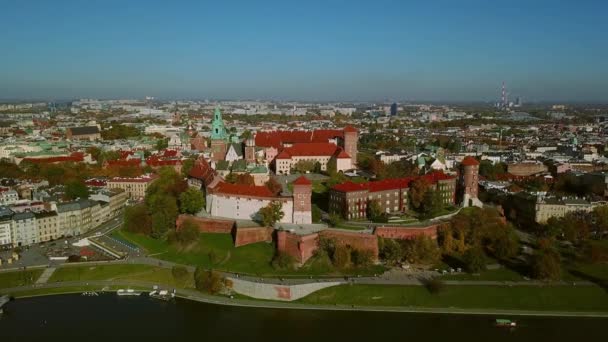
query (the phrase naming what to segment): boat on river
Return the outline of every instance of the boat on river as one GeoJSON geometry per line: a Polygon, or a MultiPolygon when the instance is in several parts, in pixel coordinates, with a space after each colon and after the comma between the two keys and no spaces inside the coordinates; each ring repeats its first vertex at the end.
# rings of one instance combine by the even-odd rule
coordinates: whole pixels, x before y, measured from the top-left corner
{"type": "Polygon", "coordinates": [[[516,327],[517,325],[517,323],[508,319],[496,319],[495,324],[498,327],[516,327]]]}
{"type": "Polygon", "coordinates": [[[120,289],[116,292],[118,296],[140,296],[142,292],[138,292],[132,289],[120,289]]]}
{"type": "Polygon", "coordinates": [[[174,298],[175,296],[176,291],[174,290],[170,292],[167,290],[154,290],[149,293],[149,296],[152,298],[168,301],[174,298]]]}

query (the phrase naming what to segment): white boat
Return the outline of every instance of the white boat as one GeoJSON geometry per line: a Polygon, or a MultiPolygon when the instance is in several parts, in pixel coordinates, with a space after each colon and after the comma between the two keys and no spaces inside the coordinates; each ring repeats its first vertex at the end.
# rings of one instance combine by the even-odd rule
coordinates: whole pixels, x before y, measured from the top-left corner
{"type": "Polygon", "coordinates": [[[137,296],[141,295],[141,292],[134,291],[133,289],[120,289],[116,292],[118,296],[137,296]]]}
{"type": "Polygon", "coordinates": [[[175,289],[171,292],[170,292],[166,290],[154,290],[149,293],[149,296],[156,299],[167,300],[167,301],[175,297],[175,289]]]}

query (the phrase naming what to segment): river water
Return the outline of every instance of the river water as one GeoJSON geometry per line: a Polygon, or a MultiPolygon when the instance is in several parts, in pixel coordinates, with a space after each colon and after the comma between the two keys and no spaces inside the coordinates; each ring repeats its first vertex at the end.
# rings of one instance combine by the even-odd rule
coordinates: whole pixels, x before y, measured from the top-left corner
{"type": "Polygon", "coordinates": [[[493,325],[494,316],[328,311],[245,308],[207,304],[178,299],[173,302],[165,302],[145,297],[119,297],[113,294],[104,294],[97,297],[87,297],[76,295],[62,295],[20,299],[9,303],[4,314],[0,316],[0,341],[160,341],[174,342],[183,341],[281,341],[360,341],[385,342],[387,338],[396,338],[400,341],[546,341],[576,341],[582,339],[593,341],[608,341],[608,319],[594,318],[568,318],[516,317],[519,326],[514,329],[498,328],[493,325]]]}

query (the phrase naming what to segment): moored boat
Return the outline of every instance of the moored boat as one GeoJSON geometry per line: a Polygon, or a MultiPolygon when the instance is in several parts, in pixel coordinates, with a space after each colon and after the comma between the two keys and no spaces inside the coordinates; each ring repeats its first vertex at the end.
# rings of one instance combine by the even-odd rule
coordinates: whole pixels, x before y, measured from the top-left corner
{"type": "Polygon", "coordinates": [[[116,292],[118,296],[137,296],[141,295],[141,292],[134,291],[133,289],[120,289],[116,292]]]}
{"type": "Polygon", "coordinates": [[[501,327],[516,327],[516,325],[517,325],[515,321],[512,321],[508,319],[496,319],[495,324],[496,326],[501,327]]]}
{"type": "Polygon", "coordinates": [[[170,292],[166,290],[154,290],[149,293],[150,298],[151,297],[157,299],[165,300],[167,301],[175,297],[175,289],[171,292],[170,292]]]}

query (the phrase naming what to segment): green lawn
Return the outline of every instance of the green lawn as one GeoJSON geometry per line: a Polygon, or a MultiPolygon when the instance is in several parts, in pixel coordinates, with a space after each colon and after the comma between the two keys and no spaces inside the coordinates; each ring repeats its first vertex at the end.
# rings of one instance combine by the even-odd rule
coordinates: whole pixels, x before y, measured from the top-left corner
{"type": "Polygon", "coordinates": [[[582,286],[578,287],[564,286],[533,287],[527,286],[504,287],[492,286],[447,286],[440,294],[431,294],[425,287],[417,286],[374,285],[344,285],[320,290],[298,301],[310,304],[382,306],[398,306],[479,309],[575,311],[608,311],[608,293],[600,287],[590,286],[582,286]]]}
{"type": "Polygon", "coordinates": [[[338,223],[336,227],[337,228],[341,229],[354,230],[363,230],[367,228],[364,226],[354,225],[350,225],[346,223],[338,223]]]}
{"type": "Polygon", "coordinates": [[[608,285],[608,263],[594,263],[590,264],[576,264],[567,266],[563,268],[562,273],[562,278],[565,280],[589,280],[597,283],[601,282],[608,285]]]}
{"type": "Polygon", "coordinates": [[[324,275],[367,274],[382,273],[383,269],[379,266],[370,267],[365,269],[352,269],[341,272],[334,270],[323,262],[318,262],[313,258],[302,267],[296,270],[277,270],[272,267],[271,263],[275,253],[275,248],[272,244],[261,242],[239,247],[234,247],[231,235],[223,234],[203,233],[198,243],[187,249],[183,250],[169,244],[165,241],[153,239],[149,237],[124,231],[116,231],[119,237],[142,247],[153,257],[177,263],[215,269],[224,271],[265,276],[273,276],[308,275],[315,276],[324,275]]]}
{"type": "Polygon", "coordinates": [[[524,277],[520,274],[514,271],[504,267],[493,270],[488,270],[481,272],[478,274],[465,273],[455,274],[448,274],[441,276],[441,280],[465,280],[494,281],[523,281],[524,277]]]}
{"type": "Polygon", "coordinates": [[[193,287],[193,279],[191,275],[186,279],[177,281],[173,276],[170,269],[163,268],[146,265],[101,265],[99,266],[66,266],[57,269],[50,278],[48,282],[55,282],[74,281],[81,280],[85,281],[102,280],[136,280],[157,283],[161,285],[176,287],[193,287]]]}
{"type": "Polygon", "coordinates": [[[0,288],[6,288],[15,287],[33,284],[39,278],[43,271],[42,269],[37,269],[35,270],[18,271],[4,272],[0,273],[0,288]]]}

